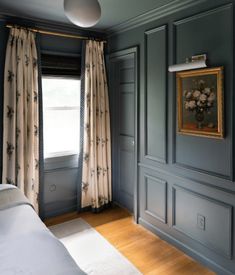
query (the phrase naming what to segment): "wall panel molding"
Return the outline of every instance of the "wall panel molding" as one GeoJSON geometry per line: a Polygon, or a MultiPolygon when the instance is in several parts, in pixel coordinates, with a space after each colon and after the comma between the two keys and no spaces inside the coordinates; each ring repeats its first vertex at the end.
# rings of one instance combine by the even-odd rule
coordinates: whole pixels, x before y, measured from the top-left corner
{"type": "MultiPolygon", "coordinates": [[[[164,223],[167,223],[167,182],[157,177],[154,177],[150,175],[146,174],[144,174],[145,194],[145,213],[160,221],[164,223]],[[153,200],[152,202],[150,201],[151,197],[150,196],[152,195],[157,196],[157,195],[162,199],[162,203],[158,205],[160,207],[157,209],[153,207],[152,208],[153,200]],[[155,191],[156,192],[151,192],[151,191],[155,191]]],[[[155,201],[158,198],[154,198],[155,201]]]]}
{"type": "Polygon", "coordinates": [[[183,9],[189,8],[199,4],[208,1],[206,0],[174,0],[169,3],[157,8],[147,12],[129,20],[125,21],[125,22],[112,27],[106,30],[109,36],[110,37],[132,29],[161,18],[176,12],[178,12],[183,9]]]}
{"type": "Polygon", "coordinates": [[[184,164],[185,163],[178,162],[176,161],[172,164],[176,167],[183,168],[183,169],[187,169],[189,171],[195,171],[199,173],[204,173],[202,174],[209,175],[215,177],[219,177],[219,178],[227,180],[231,180],[232,179],[231,176],[228,176],[220,174],[215,172],[209,171],[203,169],[197,168],[193,166],[184,164]]]}
{"type": "Polygon", "coordinates": [[[140,25],[126,26],[128,31],[110,37],[110,51],[129,47],[134,43],[140,46],[140,76],[139,81],[140,85],[139,120],[138,179],[138,193],[139,212],[138,221],[146,227],[175,245],[191,256],[220,274],[235,274],[235,257],[234,253],[235,245],[234,230],[235,184],[230,173],[235,162],[230,161],[230,156],[234,151],[232,131],[234,131],[233,107],[234,103],[234,26],[234,11],[235,5],[233,0],[206,0],[204,1],[193,1],[195,5],[168,16],[156,17],[151,21],[146,21],[140,25]],[[153,79],[153,87],[159,87],[159,80],[155,79],[158,74],[156,67],[163,64],[172,64],[184,62],[186,57],[204,52],[208,54],[210,67],[225,66],[225,96],[226,138],[221,141],[191,136],[176,135],[176,104],[177,96],[175,88],[175,74],[171,74],[166,71],[160,82],[166,77],[165,97],[159,99],[161,103],[160,110],[154,101],[158,96],[159,88],[149,93],[148,86],[150,82],[148,78],[153,79]],[[159,126],[157,118],[166,123],[160,130],[166,126],[166,155],[162,153],[164,148],[161,136],[159,139],[159,126]],[[167,216],[162,215],[163,203],[165,199],[164,184],[167,184],[167,216]],[[149,127],[146,122],[150,123],[155,126],[149,131],[147,140],[146,131],[149,127]],[[164,41],[166,42],[167,52],[163,54],[160,49],[164,47],[164,41]],[[172,224],[172,207],[175,211],[174,224],[172,224]],[[157,178],[166,182],[161,184],[154,180],[157,178]],[[201,228],[197,229],[197,223],[201,221],[201,228]],[[162,106],[166,106],[166,110],[162,113],[162,106]],[[146,100],[150,100],[150,109],[146,100]],[[202,226],[205,218],[205,230],[202,226]],[[156,147],[161,144],[160,150],[156,147]],[[149,50],[146,46],[151,46],[149,50]],[[160,112],[160,116],[155,115],[160,112]]]}
{"type": "Polygon", "coordinates": [[[149,160],[166,164],[167,162],[167,86],[167,70],[168,60],[167,56],[168,52],[167,41],[167,25],[164,25],[145,31],[145,98],[144,121],[144,157],[149,160]]]}
{"type": "Polygon", "coordinates": [[[205,246],[206,247],[216,253],[221,255],[226,258],[231,259],[232,257],[232,246],[233,234],[232,230],[233,218],[232,214],[233,206],[196,192],[178,185],[174,184],[172,188],[172,222],[173,228],[205,246]]]}
{"type": "Polygon", "coordinates": [[[234,275],[234,273],[224,268],[224,267],[213,261],[208,261],[208,259],[201,253],[200,253],[193,248],[186,245],[184,241],[182,239],[178,239],[171,235],[171,231],[164,228],[161,228],[157,227],[146,220],[144,218],[140,217],[138,221],[142,226],[146,228],[150,231],[164,240],[178,248],[183,251],[188,255],[192,257],[206,266],[210,265],[209,266],[217,273],[215,274],[234,275]]]}
{"type": "Polygon", "coordinates": [[[207,174],[201,173],[197,171],[193,170],[188,170],[187,174],[185,173],[185,169],[181,166],[171,165],[173,166],[167,168],[159,163],[159,165],[157,166],[150,165],[143,163],[139,162],[138,165],[141,168],[152,170],[154,172],[160,173],[167,176],[172,177],[176,179],[183,179],[203,186],[207,186],[213,189],[217,190],[234,195],[235,195],[235,184],[234,182],[227,179],[223,179],[218,177],[207,174]]]}
{"type": "MultiPolygon", "coordinates": [[[[190,137],[186,138],[186,136],[177,134],[175,129],[177,129],[177,120],[175,116],[177,116],[177,108],[174,106],[176,108],[175,115],[172,115],[173,119],[173,125],[174,133],[172,133],[172,153],[171,151],[172,164],[177,167],[213,176],[228,180],[233,180],[233,154],[231,149],[229,153],[229,159],[226,159],[227,164],[225,169],[219,170],[218,164],[215,168],[211,166],[200,167],[201,163],[197,160],[195,164],[188,161],[184,161],[183,157],[179,158],[179,153],[177,154],[177,140],[180,142],[181,149],[185,141],[191,142],[191,144],[201,144],[204,149],[208,143],[208,147],[213,146],[213,148],[220,146],[219,150],[224,151],[222,147],[227,149],[232,139],[232,126],[233,122],[229,123],[227,122],[231,119],[225,112],[225,118],[224,122],[227,129],[226,133],[230,132],[230,136],[226,135],[224,140],[219,141],[205,138],[197,137],[190,137]]],[[[199,52],[194,52],[190,48],[181,49],[178,44],[182,42],[183,32],[187,37],[188,33],[188,28],[195,28],[203,22],[207,17],[212,23],[211,15],[218,19],[213,19],[215,23],[220,22],[232,15],[233,9],[233,4],[229,3],[206,11],[204,11],[188,17],[184,17],[173,22],[173,58],[175,63],[182,62],[188,56],[198,53],[206,52],[209,50],[204,49],[199,52]],[[178,31],[181,31],[181,40],[177,42],[179,38],[178,31]],[[184,56],[184,50],[192,51],[184,56]]],[[[225,65],[225,82],[224,85],[226,90],[224,91],[225,95],[225,99],[229,97],[230,83],[228,85],[228,65],[231,64],[224,65],[229,62],[223,57],[218,57],[214,49],[209,52],[210,67],[225,65]]],[[[215,39],[215,36],[221,35],[223,25],[217,25],[220,27],[217,31],[216,25],[214,31],[215,35],[207,38],[207,43],[204,47],[210,48],[209,40],[215,39]]],[[[231,102],[226,101],[224,106],[228,106],[225,110],[227,112],[233,106],[230,106],[231,102]]],[[[191,152],[191,159],[198,159],[198,155],[194,156],[191,152]]],[[[229,39],[228,44],[232,40],[228,38],[230,31],[226,38],[229,39]]],[[[195,48],[200,48],[200,42],[195,48]]],[[[177,97],[177,91],[175,88],[175,94],[177,97]]],[[[175,86],[175,77],[173,86],[175,86]]],[[[232,30],[231,25],[229,30],[232,30]]],[[[185,154],[182,150],[182,155],[185,154]]],[[[205,155],[201,157],[204,159],[205,155]]]]}
{"type": "Polygon", "coordinates": [[[230,3],[230,4],[223,5],[219,7],[210,9],[211,10],[205,11],[204,11],[195,15],[180,19],[174,22],[173,24],[176,26],[190,22],[204,17],[206,16],[210,16],[212,14],[220,12],[224,10],[231,9],[233,8],[233,4],[230,3]]]}

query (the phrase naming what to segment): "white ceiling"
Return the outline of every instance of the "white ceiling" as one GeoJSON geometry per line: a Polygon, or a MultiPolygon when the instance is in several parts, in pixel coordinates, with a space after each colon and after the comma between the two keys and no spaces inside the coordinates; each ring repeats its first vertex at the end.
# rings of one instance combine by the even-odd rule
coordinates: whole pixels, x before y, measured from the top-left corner
{"type": "MultiPolygon", "coordinates": [[[[0,13],[3,14],[13,15],[18,17],[22,17],[30,19],[44,20],[51,21],[55,23],[61,23],[66,25],[71,24],[67,18],[64,14],[63,7],[63,0],[0,0],[0,13]]],[[[102,12],[101,19],[99,23],[93,29],[104,31],[108,29],[124,22],[130,19],[166,4],[175,1],[173,0],[99,0],[101,6],[102,12]]]]}

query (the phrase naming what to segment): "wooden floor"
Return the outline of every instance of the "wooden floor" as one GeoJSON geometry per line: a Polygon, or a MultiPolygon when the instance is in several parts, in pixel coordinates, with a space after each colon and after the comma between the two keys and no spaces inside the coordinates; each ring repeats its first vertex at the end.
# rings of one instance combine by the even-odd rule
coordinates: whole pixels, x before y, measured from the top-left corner
{"type": "Polygon", "coordinates": [[[185,275],[190,275],[194,274],[201,275],[210,275],[215,274],[192,259],[174,247],[159,238],[139,225],[135,224],[131,215],[124,209],[118,207],[114,207],[99,214],[93,214],[89,212],[83,213],[74,213],[66,214],[62,216],[48,219],[44,222],[48,226],[58,224],[72,219],[80,217],[87,221],[92,226],[101,234],[127,258],[144,274],[151,275],[165,274],[170,275],[176,274],[185,275]]]}

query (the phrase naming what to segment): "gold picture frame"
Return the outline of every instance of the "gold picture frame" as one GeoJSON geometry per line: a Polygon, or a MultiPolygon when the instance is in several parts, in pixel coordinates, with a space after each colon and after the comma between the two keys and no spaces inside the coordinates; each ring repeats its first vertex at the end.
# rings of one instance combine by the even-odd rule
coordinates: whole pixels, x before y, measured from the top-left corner
{"type": "Polygon", "coordinates": [[[223,103],[223,67],[216,67],[214,68],[210,68],[178,72],[176,75],[177,86],[178,128],[178,134],[190,135],[197,136],[215,138],[221,139],[224,138],[223,103]]]}

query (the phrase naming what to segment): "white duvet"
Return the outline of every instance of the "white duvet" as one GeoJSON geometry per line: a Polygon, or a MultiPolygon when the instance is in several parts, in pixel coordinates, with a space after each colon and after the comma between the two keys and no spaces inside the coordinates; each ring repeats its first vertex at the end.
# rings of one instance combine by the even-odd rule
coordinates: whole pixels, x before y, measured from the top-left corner
{"type": "MultiPolygon", "coordinates": [[[[75,263],[64,246],[45,226],[30,205],[20,205],[20,206],[12,207],[4,210],[0,210],[0,275],[73,275],[84,274],[75,263]]],[[[0,184],[0,192],[8,187],[0,184]]]]}

